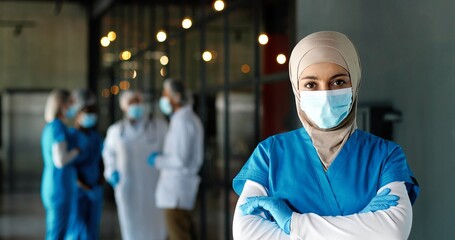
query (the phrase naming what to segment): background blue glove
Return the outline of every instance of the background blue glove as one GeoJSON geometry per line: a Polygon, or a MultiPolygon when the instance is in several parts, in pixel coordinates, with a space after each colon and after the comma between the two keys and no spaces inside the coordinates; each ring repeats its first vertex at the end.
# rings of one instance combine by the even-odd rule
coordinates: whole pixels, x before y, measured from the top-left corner
{"type": "Polygon", "coordinates": [[[385,188],[373,198],[367,206],[361,211],[359,213],[375,212],[375,211],[388,209],[392,206],[397,206],[399,202],[396,202],[400,199],[398,196],[388,194],[391,192],[390,188],[385,188]]]}
{"type": "Polygon", "coordinates": [[[150,166],[153,167],[155,165],[156,159],[157,156],[161,154],[158,152],[154,152],[149,155],[151,156],[149,156],[147,161],[150,166]]]}
{"type": "Polygon", "coordinates": [[[118,170],[114,171],[111,175],[110,179],[108,181],[112,187],[114,187],[119,183],[120,179],[120,175],[118,171],[116,171],[118,170]]]}
{"type": "Polygon", "coordinates": [[[263,210],[269,212],[275,220],[278,225],[286,234],[290,235],[290,225],[292,214],[293,212],[283,200],[275,197],[257,196],[259,197],[250,197],[246,199],[246,203],[241,205],[240,208],[244,215],[254,215],[258,213],[263,210]]]}

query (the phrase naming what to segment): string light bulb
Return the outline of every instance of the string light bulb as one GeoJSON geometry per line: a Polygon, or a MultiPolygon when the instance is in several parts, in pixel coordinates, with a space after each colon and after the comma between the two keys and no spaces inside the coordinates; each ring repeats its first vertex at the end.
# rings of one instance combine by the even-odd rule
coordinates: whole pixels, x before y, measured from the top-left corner
{"type": "Polygon", "coordinates": [[[225,5],[224,1],[220,0],[216,0],[213,5],[213,6],[216,11],[222,11],[225,7],[225,5]]]}
{"type": "Polygon", "coordinates": [[[212,53],[209,51],[204,51],[202,55],[202,59],[207,62],[211,61],[212,59],[212,53]]]}
{"type": "Polygon", "coordinates": [[[276,58],[276,60],[279,64],[283,64],[286,63],[286,59],[287,60],[285,55],[283,54],[278,54],[276,58]]]}
{"type": "Polygon", "coordinates": [[[189,18],[184,18],[182,21],[182,27],[185,29],[187,29],[191,28],[192,24],[192,20],[189,18]]]}
{"type": "Polygon", "coordinates": [[[161,56],[160,59],[160,63],[164,66],[168,64],[169,62],[169,58],[165,55],[163,56],[161,56]]]}
{"type": "Polygon", "coordinates": [[[263,33],[264,34],[260,34],[258,38],[258,42],[262,45],[266,45],[268,43],[269,39],[267,35],[263,33]]]}
{"type": "Polygon", "coordinates": [[[110,31],[107,36],[108,39],[112,42],[116,40],[116,33],[114,31],[110,31]]]}
{"type": "Polygon", "coordinates": [[[122,52],[121,55],[121,59],[127,61],[125,60],[129,60],[131,57],[132,56],[130,51],[126,50],[122,52]]]}
{"type": "Polygon", "coordinates": [[[158,32],[156,36],[157,40],[160,42],[164,42],[166,40],[167,36],[166,32],[162,30],[158,32]]]}
{"type": "Polygon", "coordinates": [[[120,90],[118,86],[117,85],[113,85],[112,87],[111,85],[110,91],[112,95],[117,95],[118,94],[120,90]]]}
{"type": "Polygon", "coordinates": [[[110,45],[110,41],[108,37],[102,37],[100,41],[101,45],[104,47],[108,47],[110,45]]]}
{"type": "Polygon", "coordinates": [[[247,64],[243,64],[242,66],[241,64],[241,72],[245,74],[249,73],[251,71],[251,67],[247,64]]]}

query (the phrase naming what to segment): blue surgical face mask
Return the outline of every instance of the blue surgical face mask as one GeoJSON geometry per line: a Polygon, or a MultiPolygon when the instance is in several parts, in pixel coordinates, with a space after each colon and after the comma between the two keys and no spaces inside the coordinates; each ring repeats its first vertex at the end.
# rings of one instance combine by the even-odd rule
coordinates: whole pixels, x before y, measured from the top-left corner
{"type": "Polygon", "coordinates": [[[67,110],[65,114],[66,116],[66,118],[70,119],[74,119],[76,117],[77,113],[77,106],[74,104],[70,106],[67,110]]]}
{"type": "Polygon", "coordinates": [[[98,118],[97,114],[91,113],[83,113],[80,118],[78,122],[79,122],[80,126],[81,126],[84,128],[91,128],[95,126],[97,122],[97,118],[98,118]]]}
{"type": "Polygon", "coordinates": [[[168,97],[162,96],[160,99],[159,104],[160,110],[164,113],[162,114],[168,115],[168,116],[172,114],[173,108],[170,101],[168,97]]]}
{"type": "Polygon", "coordinates": [[[346,118],[349,113],[351,107],[352,101],[352,88],[344,88],[344,89],[324,91],[300,91],[300,107],[310,119],[313,122],[321,129],[327,129],[332,128],[337,126],[346,118]]]}
{"type": "Polygon", "coordinates": [[[127,115],[130,119],[137,120],[141,118],[144,114],[144,106],[141,104],[131,104],[130,106],[129,104],[127,111],[127,115]]]}

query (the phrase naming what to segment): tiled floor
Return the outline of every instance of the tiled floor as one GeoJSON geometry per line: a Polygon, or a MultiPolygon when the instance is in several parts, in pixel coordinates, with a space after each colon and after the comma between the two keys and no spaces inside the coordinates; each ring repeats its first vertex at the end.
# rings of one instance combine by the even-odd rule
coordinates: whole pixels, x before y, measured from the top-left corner
{"type": "MultiPolygon", "coordinates": [[[[23,186],[13,193],[9,193],[6,191],[0,192],[0,240],[25,240],[44,239],[45,227],[45,214],[39,192],[39,185],[31,185],[23,186]]],[[[225,217],[223,213],[223,192],[219,189],[207,192],[206,199],[206,212],[207,216],[205,229],[206,233],[204,239],[210,240],[215,239],[225,239],[224,221],[225,217]]],[[[113,199],[112,189],[105,187],[105,198],[100,229],[101,239],[117,240],[121,239],[115,203],[113,199]]],[[[200,229],[200,204],[198,203],[194,212],[193,211],[196,228],[200,240],[201,238],[200,229]]],[[[235,204],[234,196],[232,196],[232,204],[235,204]]]]}
{"type": "MultiPolygon", "coordinates": [[[[0,197],[0,239],[11,240],[21,240],[44,239],[45,227],[45,223],[44,219],[45,214],[38,191],[28,191],[30,192],[9,193],[7,194],[3,193],[0,197]]],[[[121,239],[116,212],[115,205],[113,202],[108,200],[109,201],[105,201],[101,225],[101,239],[108,239],[110,240],[121,239]]]]}

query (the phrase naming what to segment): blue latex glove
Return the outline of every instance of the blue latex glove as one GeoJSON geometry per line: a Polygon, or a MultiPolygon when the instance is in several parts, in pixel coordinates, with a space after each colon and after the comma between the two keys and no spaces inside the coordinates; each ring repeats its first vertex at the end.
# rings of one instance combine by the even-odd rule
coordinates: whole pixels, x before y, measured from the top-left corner
{"type": "Polygon", "coordinates": [[[260,196],[256,197],[250,197],[246,199],[246,203],[241,205],[240,208],[244,215],[254,215],[258,213],[263,210],[264,210],[271,214],[280,228],[287,234],[290,235],[290,226],[292,214],[293,212],[288,206],[282,199],[275,197],[271,197],[260,196]]]}
{"type": "Polygon", "coordinates": [[[397,206],[398,204],[399,197],[395,195],[390,195],[391,189],[389,188],[385,188],[373,198],[367,206],[361,211],[358,213],[376,212],[374,211],[384,210],[389,208],[392,206],[397,206]]]}
{"type": "Polygon", "coordinates": [[[120,175],[118,171],[114,171],[111,175],[110,179],[108,181],[112,187],[114,187],[119,183],[120,179],[120,175]]]}
{"type": "Polygon", "coordinates": [[[147,160],[147,161],[149,165],[149,166],[153,167],[155,165],[156,159],[157,156],[161,154],[158,152],[154,152],[152,153],[151,153],[147,160]]]}

